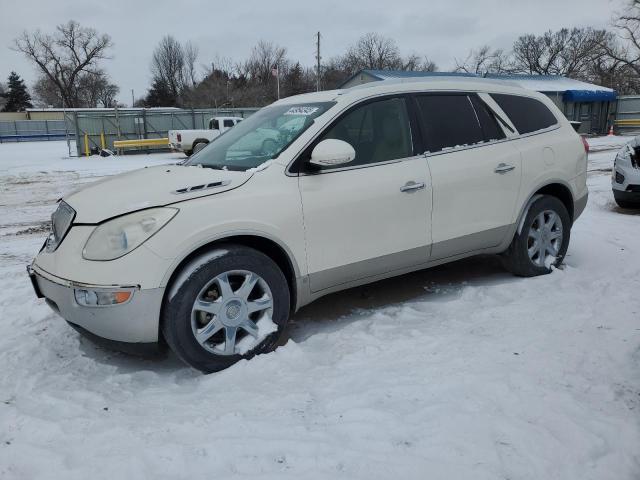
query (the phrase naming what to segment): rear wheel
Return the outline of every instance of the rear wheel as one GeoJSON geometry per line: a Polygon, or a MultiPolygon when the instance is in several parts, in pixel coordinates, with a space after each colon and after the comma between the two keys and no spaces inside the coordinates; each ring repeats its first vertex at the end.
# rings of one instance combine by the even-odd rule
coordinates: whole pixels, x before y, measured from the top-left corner
{"type": "Polygon", "coordinates": [[[553,266],[558,266],[562,263],[569,245],[571,223],[569,215],[565,206],[558,198],[550,196],[543,196],[532,203],[522,225],[521,230],[517,231],[509,248],[503,255],[503,262],[506,268],[516,275],[527,277],[550,273],[553,266]]]}
{"type": "Polygon", "coordinates": [[[290,307],[289,302],[290,295],[285,277],[278,267],[270,258],[258,251],[243,246],[224,245],[186,266],[169,292],[162,315],[162,331],[169,346],[186,363],[206,373],[222,370],[242,359],[274,350],[288,320],[290,307]]]}

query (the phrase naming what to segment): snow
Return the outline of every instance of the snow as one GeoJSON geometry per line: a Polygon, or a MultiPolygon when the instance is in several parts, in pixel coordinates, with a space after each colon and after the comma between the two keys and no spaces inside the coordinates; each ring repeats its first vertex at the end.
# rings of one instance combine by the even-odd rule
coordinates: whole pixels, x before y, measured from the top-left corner
{"type": "Polygon", "coordinates": [[[507,81],[515,83],[522,87],[541,92],[563,92],[569,90],[573,91],[600,92],[614,92],[613,89],[557,75],[509,75],[497,74],[493,75],[489,74],[487,78],[507,81]]]}
{"type": "Polygon", "coordinates": [[[99,177],[146,165],[180,160],[180,155],[167,154],[68,160],[64,142],[0,144],[0,479],[214,478],[477,479],[635,479],[640,477],[640,265],[640,214],[616,208],[612,199],[609,171],[620,138],[593,139],[589,178],[590,198],[586,211],[574,227],[565,267],[545,276],[522,280],[504,272],[494,257],[475,258],[332,295],[296,313],[286,344],[271,354],[244,361],[223,372],[206,376],[184,366],[175,357],[142,360],[99,348],[80,336],[34,297],[24,269],[45,239],[44,225],[59,195],[99,177]]]}

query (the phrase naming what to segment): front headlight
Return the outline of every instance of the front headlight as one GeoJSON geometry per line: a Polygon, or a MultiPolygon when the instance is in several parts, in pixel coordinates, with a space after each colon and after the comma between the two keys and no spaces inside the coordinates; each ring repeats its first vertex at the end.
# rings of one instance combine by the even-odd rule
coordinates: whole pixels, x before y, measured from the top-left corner
{"type": "Polygon", "coordinates": [[[118,217],[98,226],[92,233],[87,241],[83,250],[83,258],[90,260],[114,260],[134,250],[162,228],[177,214],[178,209],[172,208],[153,208],[118,217]]]}

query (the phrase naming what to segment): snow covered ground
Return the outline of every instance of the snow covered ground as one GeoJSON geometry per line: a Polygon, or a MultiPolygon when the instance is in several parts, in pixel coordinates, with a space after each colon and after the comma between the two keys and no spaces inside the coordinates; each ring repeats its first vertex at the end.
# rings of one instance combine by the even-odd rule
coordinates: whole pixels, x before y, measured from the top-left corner
{"type": "Polygon", "coordinates": [[[64,142],[0,145],[0,475],[1,479],[228,478],[235,475],[248,478],[449,479],[640,479],[640,215],[618,209],[612,199],[609,170],[621,137],[593,139],[589,181],[591,195],[587,209],[574,227],[565,268],[545,277],[517,279],[504,272],[493,257],[476,258],[333,295],[302,310],[295,317],[288,342],[274,353],[243,362],[221,373],[203,376],[173,358],[142,360],[104,350],[81,338],[34,295],[24,269],[44,240],[44,225],[58,196],[97,177],[153,163],[176,161],[181,156],[169,154],[118,158],[67,159],[64,142]]]}

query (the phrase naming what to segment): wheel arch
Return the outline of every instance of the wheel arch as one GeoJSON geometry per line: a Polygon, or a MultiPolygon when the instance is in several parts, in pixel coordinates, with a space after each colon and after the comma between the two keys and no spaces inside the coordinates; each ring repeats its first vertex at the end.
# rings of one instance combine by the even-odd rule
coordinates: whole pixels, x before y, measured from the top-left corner
{"type": "MultiPolygon", "coordinates": [[[[290,308],[292,312],[296,310],[298,298],[298,280],[300,276],[298,267],[292,254],[288,249],[275,240],[263,234],[252,232],[241,232],[243,233],[232,234],[214,239],[195,248],[181,258],[179,262],[173,267],[166,282],[165,299],[173,283],[185,266],[196,258],[206,254],[219,245],[228,244],[240,245],[254,249],[266,255],[275,262],[284,274],[290,293],[290,308]]],[[[163,306],[165,302],[163,298],[163,306]]]]}
{"type": "Polygon", "coordinates": [[[192,149],[199,143],[203,143],[207,144],[211,141],[205,138],[196,138],[192,143],[192,149]]]}
{"type": "Polygon", "coordinates": [[[522,225],[532,203],[541,196],[546,195],[553,196],[559,199],[567,209],[572,223],[573,223],[575,210],[574,205],[574,199],[570,187],[562,181],[550,181],[550,182],[540,185],[532,192],[521,210],[516,223],[517,227],[517,232],[521,232],[522,225]]]}
{"type": "Polygon", "coordinates": [[[554,183],[550,183],[538,189],[533,195],[547,195],[556,197],[564,204],[569,214],[571,221],[574,222],[574,199],[570,188],[566,184],[555,182],[554,183]]]}

